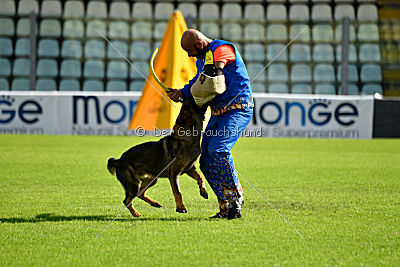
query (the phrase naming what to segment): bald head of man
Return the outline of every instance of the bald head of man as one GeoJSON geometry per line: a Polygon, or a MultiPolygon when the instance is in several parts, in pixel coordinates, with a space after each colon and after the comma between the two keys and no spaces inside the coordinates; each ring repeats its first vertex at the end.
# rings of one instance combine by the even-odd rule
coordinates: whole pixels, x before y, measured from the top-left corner
{"type": "Polygon", "coordinates": [[[208,45],[212,42],[212,40],[206,37],[200,32],[196,30],[192,29],[189,29],[184,32],[182,36],[181,43],[181,47],[187,52],[189,57],[204,58],[207,50],[208,45]]]}

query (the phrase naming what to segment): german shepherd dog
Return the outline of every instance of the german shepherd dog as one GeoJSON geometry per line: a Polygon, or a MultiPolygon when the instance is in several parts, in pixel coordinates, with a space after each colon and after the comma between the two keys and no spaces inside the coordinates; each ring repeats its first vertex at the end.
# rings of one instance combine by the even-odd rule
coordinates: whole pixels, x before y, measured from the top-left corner
{"type": "Polygon", "coordinates": [[[132,200],[137,197],[145,201],[155,207],[163,207],[160,203],[146,196],[146,191],[152,186],[156,184],[158,177],[165,177],[169,178],[176,204],[176,211],[180,213],[188,213],[183,203],[179,185],[179,176],[185,173],[197,181],[200,191],[202,197],[207,199],[208,195],[205,186],[204,179],[196,169],[194,163],[201,154],[200,140],[205,113],[208,106],[207,104],[199,108],[192,97],[184,101],[174,126],[172,134],[163,138],[156,142],[146,142],[133,147],[123,153],[120,159],[110,158],[108,161],[107,168],[112,175],[116,174],[116,176],[124,188],[125,192],[125,198],[123,202],[134,217],[139,217],[142,215],[132,206],[132,200]]]}

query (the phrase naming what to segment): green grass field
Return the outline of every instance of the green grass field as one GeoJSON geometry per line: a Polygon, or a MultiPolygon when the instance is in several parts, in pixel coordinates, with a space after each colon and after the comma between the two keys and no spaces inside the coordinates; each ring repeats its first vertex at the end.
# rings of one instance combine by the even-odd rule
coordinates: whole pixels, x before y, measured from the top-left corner
{"type": "Polygon", "coordinates": [[[151,138],[125,137],[42,136],[0,135],[0,244],[0,265],[126,265],[133,266],[174,265],[268,266],[273,265],[341,265],[398,266],[400,259],[400,140],[318,140],[296,139],[240,139],[233,151],[237,169],[305,236],[303,240],[241,176],[241,182],[245,191],[246,202],[243,208],[243,218],[231,221],[207,219],[217,212],[216,199],[207,183],[210,198],[206,200],[200,197],[196,182],[184,174],[180,180],[184,202],[188,211],[187,215],[176,213],[174,200],[168,179],[161,179],[147,194],[165,205],[163,209],[154,208],[141,200],[135,199],[133,204],[144,217],[133,219],[127,209],[103,232],[121,210],[124,196],[122,185],[105,169],[108,157],[119,157],[124,150],[151,138]]]}

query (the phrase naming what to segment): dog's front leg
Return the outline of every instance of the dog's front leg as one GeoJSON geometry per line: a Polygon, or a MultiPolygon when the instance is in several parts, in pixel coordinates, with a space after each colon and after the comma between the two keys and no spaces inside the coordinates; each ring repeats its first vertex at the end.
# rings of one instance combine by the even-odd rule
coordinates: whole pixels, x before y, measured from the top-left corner
{"type": "Polygon", "coordinates": [[[182,198],[182,197],[179,186],[179,175],[170,175],[169,179],[173,193],[175,198],[176,204],[176,211],[180,213],[187,213],[187,211],[183,203],[182,198]]]}
{"type": "Polygon", "coordinates": [[[208,194],[206,190],[205,185],[204,179],[197,170],[194,166],[186,172],[188,175],[197,181],[200,190],[200,194],[203,198],[208,199],[208,194]]]}

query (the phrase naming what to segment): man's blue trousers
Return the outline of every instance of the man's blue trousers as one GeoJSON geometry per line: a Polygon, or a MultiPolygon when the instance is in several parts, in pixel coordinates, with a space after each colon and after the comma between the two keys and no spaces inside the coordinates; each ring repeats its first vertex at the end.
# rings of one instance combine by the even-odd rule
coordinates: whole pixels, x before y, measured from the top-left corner
{"type": "Polygon", "coordinates": [[[219,203],[220,212],[225,213],[227,212],[229,201],[237,199],[241,197],[243,193],[234,164],[231,150],[240,136],[251,120],[253,112],[252,108],[246,109],[236,109],[230,110],[218,116],[211,116],[208,124],[204,132],[201,146],[202,152],[200,159],[200,168],[209,184],[216,195],[219,203]]]}

